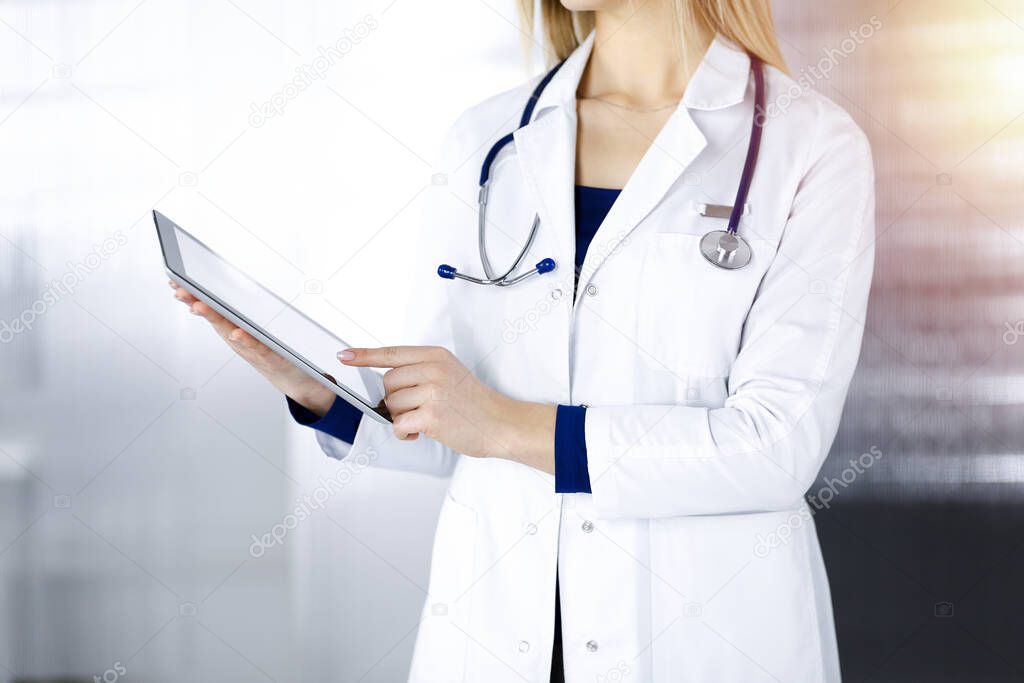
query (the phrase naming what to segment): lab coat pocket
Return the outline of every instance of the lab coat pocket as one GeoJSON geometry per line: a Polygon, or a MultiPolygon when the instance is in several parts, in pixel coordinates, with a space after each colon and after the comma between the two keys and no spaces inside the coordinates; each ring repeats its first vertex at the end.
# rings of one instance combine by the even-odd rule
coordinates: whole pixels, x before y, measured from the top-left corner
{"type": "Polygon", "coordinates": [[[457,501],[448,494],[443,503],[437,527],[432,554],[429,589],[414,658],[410,681],[462,681],[464,676],[468,639],[467,633],[472,633],[469,622],[471,595],[475,572],[475,556],[477,525],[477,514],[475,510],[457,501]]]}
{"type": "Polygon", "coordinates": [[[749,240],[754,257],[746,267],[735,270],[721,269],[708,262],[700,251],[701,233],[649,233],[640,284],[636,337],[642,364],[649,369],[668,373],[682,379],[689,377],[725,378],[738,352],[743,325],[762,278],[775,252],[776,244],[768,240],[749,240]]]}
{"type": "Polygon", "coordinates": [[[810,557],[809,550],[817,546],[812,514],[805,505],[796,509],[766,513],[680,517],[651,522],[651,571],[663,580],[653,587],[652,624],[659,637],[651,648],[656,680],[715,681],[777,681],[817,683],[827,680],[821,669],[821,640],[831,627],[831,619],[820,620],[814,603],[815,575],[825,576],[819,556],[810,557]]]}

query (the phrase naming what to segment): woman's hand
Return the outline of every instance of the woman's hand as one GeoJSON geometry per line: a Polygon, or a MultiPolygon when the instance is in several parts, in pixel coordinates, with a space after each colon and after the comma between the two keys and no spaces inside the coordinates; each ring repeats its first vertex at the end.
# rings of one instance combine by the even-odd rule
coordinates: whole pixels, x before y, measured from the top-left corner
{"type": "Polygon", "coordinates": [[[198,300],[172,280],[169,285],[175,292],[175,298],[189,306],[192,313],[206,319],[220,336],[227,342],[228,346],[271,382],[276,388],[318,416],[323,416],[330,408],[335,398],[334,394],[245,331],[220,315],[206,304],[198,300]]]}
{"type": "Polygon", "coordinates": [[[384,376],[385,402],[392,416],[394,433],[403,440],[415,439],[420,432],[462,454],[478,457],[498,457],[517,461],[550,473],[554,471],[554,440],[555,406],[514,400],[484,385],[451,353],[444,348],[407,346],[366,349],[349,349],[338,354],[339,361],[348,366],[391,368],[384,376]]]}

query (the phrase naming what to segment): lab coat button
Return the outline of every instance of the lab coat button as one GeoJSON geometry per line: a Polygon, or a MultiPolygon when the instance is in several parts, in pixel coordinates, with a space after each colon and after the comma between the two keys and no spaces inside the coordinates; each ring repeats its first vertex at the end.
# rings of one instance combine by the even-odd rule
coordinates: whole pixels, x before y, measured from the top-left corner
{"type": "Polygon", "coordinates": [[[595,640],[591,640],[586,643],[586,649],[590,652],[596,652],[598,649],[598,644],[595,640]]]}
{"type": "Polygon", "coordinates": [[[589,519],[583,522],[581,529],[586,533],[590,533],[593,531],[594,527],[593,523],[589,519]]]}
{"type": "Polygon", "coordinates": [[[530,643],[524,640],[518,643],[518,649],[520,653],[527,653],[530,648],[530,643]]]}
{"type": "Polygon", "coordinates": [[[586,288],[586,292],[589,296],[593,297],[597,295],[598,291],[598,287],[593,284],[589,284],[586,288]]]}

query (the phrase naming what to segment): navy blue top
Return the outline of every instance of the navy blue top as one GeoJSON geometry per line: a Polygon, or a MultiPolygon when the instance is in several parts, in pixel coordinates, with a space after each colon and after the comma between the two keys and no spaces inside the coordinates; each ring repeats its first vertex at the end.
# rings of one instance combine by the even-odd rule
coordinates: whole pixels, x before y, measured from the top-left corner
{"type": "MultiPolygon", "coordinates": [[[[555,428],[555,491],[561,493],[591,493],[585,436],[585,406],[558,405],[555,428]]],[[[574,192],[576,220],[575,272],[577,280],[589,247],[599,227],[619,195],[621,190],[589,187],[577,185],[574,192]]],[[[288,404],[292,416],[298,423],[328,434],[349,443],[353,442],[362,417],[360,410],[337,397],[328,412],[319,418],[309,410],[289,399],[288,404]]]]}
{"type": "Polygon", "coordinates": [[[575,216],[576,222],[575,260],[577,279],[587,252],[591,242],[601,224],[622,190],[616,189],[597,188],[586,186],[576,185],[574,191],[575,216]]]}

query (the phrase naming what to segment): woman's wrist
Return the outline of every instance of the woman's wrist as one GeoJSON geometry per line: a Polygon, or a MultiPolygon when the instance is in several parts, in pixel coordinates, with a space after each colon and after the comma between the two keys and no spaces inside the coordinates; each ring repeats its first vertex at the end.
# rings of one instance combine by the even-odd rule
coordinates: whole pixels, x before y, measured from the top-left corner
{"type": "Polygon", "coordinates": [[[502,451],[494,456],[516,461],[548,473],[554,474],[554,433],[557,410],[556,405],[528,402],[502,397],[498,418],[498,442],[502,451]]]}
{"type": "Polygon", "coordinates": [[[291,399],[320,418],[326,415],[332,406],[336,397],[334,393],[318,384],[303,391],[292,391],[286,392],[291,399]]]}

